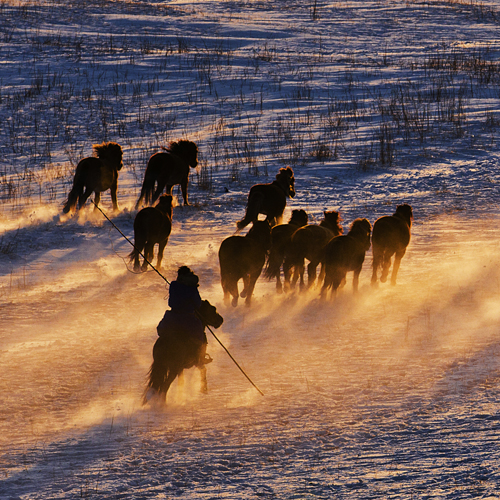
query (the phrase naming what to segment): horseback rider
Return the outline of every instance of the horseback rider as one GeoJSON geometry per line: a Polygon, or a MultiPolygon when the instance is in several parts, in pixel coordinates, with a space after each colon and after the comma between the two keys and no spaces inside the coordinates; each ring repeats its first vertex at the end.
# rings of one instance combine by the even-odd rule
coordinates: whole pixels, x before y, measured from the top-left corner
{"type": "Polygon", "coordinates": [[[182,266],[178,269],[177,280],[170,282],[168,304],[171,309],[166,311],[164,316],[157,327],[158,336],[167,335],[173,333],[179,336],[192,345],[193,351],[199,353],[199,362],[205,364],[211,362],[212,358],[206,353],[207,343],[207,338],[204,329],[204,325],[197,312],[203,302],[198,290],[199,284],[199,278],[188,266],[182,266]]]}

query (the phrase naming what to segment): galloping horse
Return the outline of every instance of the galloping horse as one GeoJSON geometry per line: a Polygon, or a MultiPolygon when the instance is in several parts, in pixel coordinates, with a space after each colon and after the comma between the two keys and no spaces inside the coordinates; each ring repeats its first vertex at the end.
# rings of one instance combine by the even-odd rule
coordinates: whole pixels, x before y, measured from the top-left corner
{"type": "Polygon", "coordinates": [[[266,215],[266,219],[271,226],[281,223],[288,196],[292,199],[295,195],[295,180],[293,170],[289,167],[285,168],[281,168],[279,172],[276,176],[276,180],[268,184],[256,184],[251,188],[249,193],[245,217],[236,223],[239,231],[251,222],[257,221],[259,213],[266,215]]]}
{"type": "Polygon", "coordinates": [[[330,287],[332,298],[336,293],[336,291],[340,284],[345,282],[347,272],[354,271],[353,282],[353,288],[354,292],[358,292],[359,274],[360,274],[366,253],[370,247],[371,225],[367,219],[356,219],[352,224],[347,235],[341,235],[331,239],[324,249],[324,261],[325,277],[321,292],[322,298],[325,298],[330,287]]]}
{"type": "Polygon", "coordinates": [[[118,210],[117,198],[118,172],[123,166],[122,160],[123,156],[122,148],[119,144],[112,142],[103,142],[102,144],[93,144],[93,149],[97,157],[88,157],[81,160],[78,164],[76,169],[72,188],[68,196],[68,199],[63,208],[63,212],[67,213],[75,209],[78,201],[78,208],[81,209],[90,195],[94,192],[95,196],[94,202],[96,208],[100,201],[100,193],[109,189],[111,190],[111,197],[113,206],[113,210],[118,210]]]}
{"type": "MultiPolygon", "coordinates": [[[[153,346],[153,361],[149,373],[147,385],[143,397],[143,404],[147,403],[152,394],[160,396],[165,403],[167,392],[175,379],[182,376],[183,370],[196,366],[200,370],[201,376],[201,391],[206,393],[207,387],[205,351],[206,343],[200,347],[199,343],[194,343],[176,330],[170,330],[160,335],[153,346]]],[[[218,328],[223,324],[223,318],[217,312],[216,308],[205,299],[197,312],[205,327],[210,326],[218,328]]]]}
{"type": "Polygon", "coordinates": [[[285,290],[290,286],[294,288],[299,278],[301,290],[305,288],[304,279],[304,259],[309,260],[308,269],[308,287],[310,287],[315,283],[316,277],[316,269],[322,260],[324,247],[333,237],[340,235],[343,231],[340,221],[339,213],[335,211],[324,211],[324,218],[319,225],[310,224],[300,228],[294,233],[285,254],[285,262],[284,266],[288,269],[293,268],[293,277],[290,285],[290,273],[285,274],[285,290]]]}
{"type": "MultiPolygon", "coordinates": [[[[294,209],[288,224],[280,224],[273,227],[271,231],[271,244],[265,272],[265,276],[269,279],[276,278],[276,289],[278,293],[282,293],[282,285],[280,277],[280,271],[282,264],[284,267],[284,262],[286,250],[290,244],[292,236],[299,228],[308,224],[308,215],[303,209],[294,209]]],[[[285,275],[289,274],[289,268],[283,270],[285,275]]]]}
{"type": "Polygon", "coordinates": [[[138,209],[144,199],[147,205],[154,203],[165,189],[167,194],[172,194],[172,189],[174,185],[180,184],[184,202],[184,205],[189,205],[188,198],[188,192],[189,172],[190,168],[196,168],[198,164],[197,156],[198,152],[197,145],[193,142],[185,140],[170,143],[168,148],[163,147],[164,152],[159,152],[152,155],[148,162],[140,195],[135,208],[138,209]]]}
{"type": "Polygon", "coordinates": [[[172,222],[172,203],[173,199],[171,195],[162,195],[156,207],[147,207],[138,212],[134,221],[134,250],[129,254],[130,262],[134,262],[134,269],[137,273],[140,269],[143,271],[147,271],[148,261],[151,263],[153,258],[154,245],[159,244],[156,268],[160,269],[164,250],[171,232],[172,222]],[[139,256],[142,251],[145,258],[141,268],[140,268],[139,256]]]}
{"type": "Polygon", "coordinates": [[[411,227],[413,219],[413,211],[411,206],[407,204],[398,205],[395,213],[391,216],[383,216],[376,220],[373,227],[372,241],[373,263],[373,272],[371,281],[372,285],[377,286],[377,272],[379,267],[382,267],[382,273],[380,279],[382,283],[386,282],[391,263],[391,258],[395,253],[395,257],[391,280],[391,284],[395,285],[401,260],[405,253],[411,237],[411,227]]]}
{"type": "Polygon", "coordinates": [[[245,236],[235,235],[229,237],[222,241],[219,251],[220,272],[225,304],[229,304],[229,299],[232,294],[232,305],[237,307],[238,299],[238,280],[243,279],[244,287],[240,297],[245,298],[246,306],[250,305],[254,287],[265,263],[267,253],[271,244],[271,229],[267,221],[256,221],[245,236]]]}

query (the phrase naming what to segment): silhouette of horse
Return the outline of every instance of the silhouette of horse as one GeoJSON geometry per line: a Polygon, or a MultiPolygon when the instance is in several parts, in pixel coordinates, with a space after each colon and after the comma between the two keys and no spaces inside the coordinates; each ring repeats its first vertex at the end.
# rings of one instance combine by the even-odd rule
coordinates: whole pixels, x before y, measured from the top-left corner
{"type": "Polygon", "coordinates": [[[103,142],[102,144],[93,144],[93,149],[97,157],[88,157],[81,160],[78,164],[76,169],[72,188],[68,196],[68,199],[63,208],[63,213],[67,213],[75,209],[78,201],[78,208],[81,209],[90,195],[94,192],[95,196],[94,201],[96,208],[100,201],[100,193],[109,189],[111,190],[111,197],[113,206],[113,210],[118,210],[117,198],[118,172],[123,166],[122,160],[123,156],[122,148],[119,144],[112,142],[103,142]]]}
{"type": "MultiPolygon", "coordinates": [[[[290,244],[292,236],[299,228],[308,224],[308,216],[304,210],[300,209],[294,209],[288,224],[281,224],[274,226],[271,230],[271,246],[267,262],[267,266],[265,272],[265,276],[269,279],[276,278],[276,289],[278,293],[282,293],[282,285],[280,277],[280,270],[284,262],[286,249],[290,244]]],[[[283,271],[289,275],[289,267],[283,271]]]]}
{"type": "MultiPolygon", "coordinates": [[[[162,402],[166,402],[166,395],[173,381],[178,377],[182,378],[183,370],[196,366],[201,372],[201,392],[207,392],[206,364],[206,343],[202,344],[186,337],[185,333],[173,329],[161,334],[156,341],[153,348],[153,362],[149,370],[147,386],[144,392],[143,399],[143,405],[154,395],[160,396],[162,402]]],[[[216,308],[205,299],[197,312],[205,327],[210,325],[217,329],[223,324],[223,318],[217,312],[216,308]]]]}
{"type": "Polygon", "coordinates": [[[373,227],[372,242],[373,264],[373,272],[371,281],[372,285],[377,286],[377,272],[379,267],[383,267],[380,279],[382,283],[386,282],[391,264],[391,258],[395,253],[395,257],[391,280],[391,284],[395,285],[401,260],[405,253],[411,237],[411,227],[413,219],[413,211],[411,206],[407,204],[398,205],[395,213],[391,216],[383,216],[376,220],[373,227]]]}
{"type": "Polygon", "coordinates": [[[135,208],[138,209],[144,200],[148,205],[154,203],[165,189],[167,194],[172,194],[172,189],[174,185],[180,184],[184,203],[184,205],[189,205],[188,198],[188,192],[189,172],[190,168],[196,168],[198,164],[197,156],[198,152],[197,145],[193,142],[185,140],[169,143],[168,148],[163,147],[164,152],[159,152],[152,155],[148,162],[140,195],[135,208]]]}
{"type": "Polygon", "coordinates": [[[295,181],[293,171],[290,167],[285,168],[281,168],[276,176],[276,180],[268,184],[256,184],[251,188],[249,193],[245,217],[237,223],[237,229],[240,230],[250,223],[258,220],[258,215],[262,214],[266,215],[266,219],[271,226],[281,223],[287,200],[288,197],[292,198],[296,195],[294,187],[295,181]]]}
{"type": "Polygon", "coordinates": [[[366,253],[370,247],[371,225],[367,219],[356,219],[351,225],[349,232],[345,235],[340,235],[330,240],[325,247],[324,252],[324,264],[325,277],[321,292],[322,298],[325,298],[329,288],[331,291],[331,297],[335,296],[337,290],[341,283],[345,283],[347,272],[354,271],[353,286],[354,293],[358,291],[359,274],[360,274],[366,253]]]}
{"type": "Polygon", "coordinates": [[[134,269],[137,273],[139,270],[146,271],[148,265],[147,261],[152,262],[153,257],[154,245],[159,244],[156,267],[159,269],[163,258],[163,253],[168,241],[171,232],[172,222],[172,203],[173,199],[171,195],[162,195],[158,204],[154,207],[147,207],[139,211],[136,216],[134,222],[134,250],[129,254],[130,262],[134,262],[134,269]],[[140,268],[139,258],[141,251],[145,259],[140,268]]]}
{"type": "Polygon", "coordinates": [[[219,258],[221,281],[224,294],[224,303],[228,305],[230,296],[232,295],[232,305],[237,307],[238,299],[238,280],[243,279],[244,287],[240,297],[245,298],[245,303],[249,307],[255,285],[265,263],[267,253],[271,244],[271,230],[268,221],[256,221],[245,236],[235,235],[229,237],[222,241],[219,251],[219,258]]]}
{"type": "Polygon", "coordinates": [[[308,287],[310,287],[315,283],[316,277],[316,269],[322,260],[324,247],[332,238],[343,233],[339,213],[335,211],[324,211],[324,218],[319,225],[310,224],[300,228],[294,233],[285,254],[285,262],[284,266],[287,270],[293,268],[293,276],[290,284],[290,271],[285,276],[285,291],[289,288],[294,288],[299,278],[301,290],[305,288],[304,279],[304,262],[306,258],[309,262],[308,267],[308,287]]]}

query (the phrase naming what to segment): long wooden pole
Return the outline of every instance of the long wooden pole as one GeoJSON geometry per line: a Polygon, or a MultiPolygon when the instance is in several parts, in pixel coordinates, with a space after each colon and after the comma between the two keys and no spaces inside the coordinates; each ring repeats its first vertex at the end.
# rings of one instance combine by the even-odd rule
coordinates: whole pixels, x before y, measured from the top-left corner
{"type": "MultiPolygon", "coordinates": [[[[165,282],[170,285],[169,280],[164,276],[154,267],[152,263],[148,261],[142,253],[138,250],[133,242],[122,232],[96,203],[92,199],[92,202],[95,206],[112,226],[118,231],[123,238],[131,244],[138,253],[142,256],[144,260],[165,282]]],[[[223,348],[230,358],[251,384],[263,397],[265,395],[250,378],[247,374],[216,335],[210,327],[209,325],[206,326],[215,339],[221,346],[223,348]]],[[[196,313],[200,318],[203,322],[203,319],[197,311],[196,313]]]]}

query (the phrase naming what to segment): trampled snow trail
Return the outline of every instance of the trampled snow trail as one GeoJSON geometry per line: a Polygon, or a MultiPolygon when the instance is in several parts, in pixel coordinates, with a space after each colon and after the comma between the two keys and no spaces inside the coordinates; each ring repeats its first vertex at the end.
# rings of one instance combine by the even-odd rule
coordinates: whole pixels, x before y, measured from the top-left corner
{"type": "Polygon", "coordinates": [[[63,254],[78,253],[75,260],[50,250],[34,263],[25,287],[2,289],[11,301],[2,323],[1,391],[3,398],[0,432],[6,476],[1,487],[11,494],[33,498],[77,498],[83,494],[119,498],[132,490],[137,498],[152,498],[158,495],[197,498],[229,497],[326,498],[351,494],[359,498],[384,498],[391,494],[416,495],[431,487],[452,493],[465,488],[464,498],[493,489],[497,476],[494,464],[499,457],[496,445],[499,362],[500,279],[497,253],[497,219],[471,220],[459,213],[415,223],[412,242],[402,264],[398,286],[369,287],[370,253],[361,275],[359,296],[352,296],[350,280],[335,302],[320,302],[317,290],[302,294],[275,296],[274,284],[259,280],[253,307],[223,307],[212,230],[197,231],[196,243],[187,249],[180,235],[167,249],[168,276],[177,268],[168,256],[189,260],[202,278],[201,293],[218,306],[226,321],[217,334],[264,392],[263,398],[252,388],[213,339],[208,340],[214,361],[209,367],[209,395],[197,394],[197,372],[188,372],[184,389],[173,386],[166,409],[140,407],[140,397],[156,334],[155,327],[165,308],[166,287],[154,273],[128,274],[120,257],[108,250],[112,239],[119,255],[129,251],[105,226],[85,226],[91,236],[63,254]]]}

